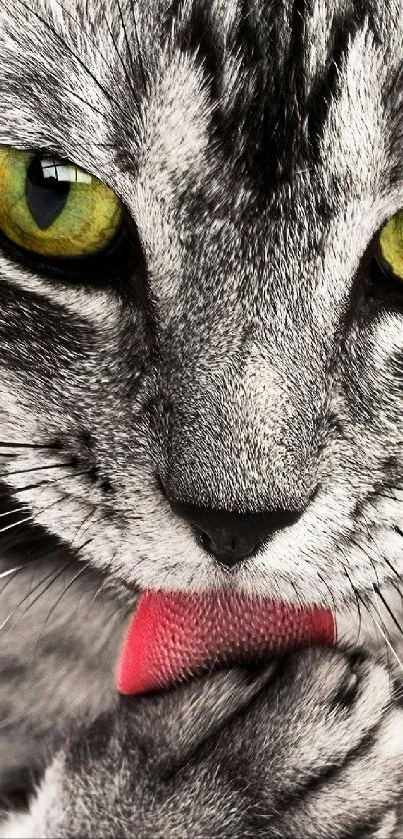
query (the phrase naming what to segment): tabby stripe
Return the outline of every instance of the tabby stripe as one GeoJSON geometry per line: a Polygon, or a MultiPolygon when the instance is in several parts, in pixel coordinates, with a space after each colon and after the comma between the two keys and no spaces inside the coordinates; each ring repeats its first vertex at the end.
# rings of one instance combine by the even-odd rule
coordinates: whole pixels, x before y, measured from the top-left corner
{"type": "Polygon", "coordinates": [[[314,157],[318,157],[320,144],[331,101],[336,96],[338,88],[342,84],[339,73],[341,68],[347,61],[355,37],[360,34],[366,23],[371,24],[367,6],[356,4],[348,10],[345,10],[335,16],[329,36],[329,44],[326,65],[317,75],[312,84],[307,101],[307,112],[309,120],[309,140],[314,153],[314,157]]]}
{"type": "MultiPolygon", "coordinates": [[[[354,763],[358,759],[363,757],[370,752],[376,743],[378,732],[384,721],[384,716],[373,728],[371,728],[356,747],[346,754],[342,762],[334,763],[322,768],[317,775],[307,780],[304,786],[299,787],[291,791],[283,792],[279,791],[274,794],[274,805],[277,810],[282,811],[288,809],[292,810],[305,800],[304,799],[320,791],[328,781],[335,782],[340,775],[341,777],[347,766],[354,763]]],[[[301,777],[303,777],[303,767],[301,767],[301,777]]],[[[344,839],[344,833],[339,836],[344,839]]]]}
{"type": "Polygon", "coordinates": [[[0,273],[0,294],[12,285],[17,286],[25,293],[19,298],[28,303],[30,297],[33,304],[38,305],[43,309],[44,301],[63,317],[67,314],[81,320],[86,319],[94,326],[110,329],[118,322],[120,315],[120,304],[116,295],[103,289],[91,289],[91,291],[76,287],[70,287],[61,283],[44,280],[34,273],[31,274],[10,262],[6,259],[6,265],[0,273]]]}

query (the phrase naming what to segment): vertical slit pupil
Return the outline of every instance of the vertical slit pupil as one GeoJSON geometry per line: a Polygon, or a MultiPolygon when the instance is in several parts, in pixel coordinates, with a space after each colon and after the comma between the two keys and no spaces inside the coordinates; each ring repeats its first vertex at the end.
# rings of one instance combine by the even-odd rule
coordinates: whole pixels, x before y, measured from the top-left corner
{"type": "Polygon", "coordinates": [[[56,159],[46,159],[38,154],[33,159],[27,171],[25,190],[27,205],[36,224],[42,230],[49,228],[64,210],[70,189],[70,182],[66,180],[59,180],[58,172],[61,162],[56,159]]]}

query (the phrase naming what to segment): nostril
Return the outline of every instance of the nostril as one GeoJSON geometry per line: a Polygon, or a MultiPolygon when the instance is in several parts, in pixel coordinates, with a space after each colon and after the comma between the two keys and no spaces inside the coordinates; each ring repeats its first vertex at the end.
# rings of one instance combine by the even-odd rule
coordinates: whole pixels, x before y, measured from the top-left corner
{"type": "Polygon", "coordinates": [[[232,554],[237,555],[243,553],[240,549],[239,541],[229,535],[224,534],[226,533],[210,534],[204,530],[200,530],[197,526],[193,527],[202,545],[207,551],[216,555],[232,554]]]}
{"type": "Polygon", "coordinates": [[[193,527],[197,540],[207,552],[213,555],[219,560],[220,564],[231,567],[241,562],[241,561],[254,554],[261,548],[263,541],[256,542],[252,545],[249,541],[246,545],[241,535],[235,536],[222,530],[210,534],[193,524],[193,527]]]}
{"type": "Polygon", "coordinates": [[[250,545],[246,547],[239,544],[234,540],[223,542],[211,538],[208,534],[204,532],[200,536],[199,540],[202,546],[207,552],[215,557],[221,565],[227,568],[231,568],[245,560],[249,557],[255,555],[261,547],[263,542],[256,543],[252,546],[250,545]]]}
{"type": "Polygon", "coordinates": [[[231,567],[256,554],[268,540],[274,536],[276,532],[297,522],[304,510],[269,510],[262,512],[239,513],[235,511],[199,507],[181,502],[171,502],[171,508],[191,525],[199,542],[206,551],[214,555],[221,564],[231,567]]]}

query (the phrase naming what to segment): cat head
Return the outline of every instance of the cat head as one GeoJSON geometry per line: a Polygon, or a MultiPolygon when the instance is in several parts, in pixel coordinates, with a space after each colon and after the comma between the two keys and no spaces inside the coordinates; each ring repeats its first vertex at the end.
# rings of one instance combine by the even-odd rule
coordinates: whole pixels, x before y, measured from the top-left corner
{"type": "Polygon", "coordinates": [[[9,148],[36,150],[54,161],[67,159],[111,188],[124,206],[123,231],[115,246],[95,258],[60,264],[2,243],[0,254],[0,367],[1,477],[15,498],[26,504],[31,518],[119,583],[143,587],[194,590],[227,586],[293,601],[342,604],[401,572],[403,461],[400,421],[403,405],[403,288],[397,279],[383,274],[376,257],[379,229],[403,207],[401,112],[402,27],[399,4],[313,2],[308,9],[304,4],[224,1],[114,3],[5,0],[0,9],[0,143],[9,148]]]}

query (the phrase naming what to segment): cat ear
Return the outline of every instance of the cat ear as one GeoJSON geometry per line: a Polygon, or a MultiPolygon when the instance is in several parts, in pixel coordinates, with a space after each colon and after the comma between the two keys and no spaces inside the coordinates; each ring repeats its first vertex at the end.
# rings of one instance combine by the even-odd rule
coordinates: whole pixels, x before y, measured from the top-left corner
{"type": "Polygon", "coordinates": [[[268,664],[244,667],[238,666],[225,670],[221,670],[166,691],[147,696],[122,698],[122,709],[127,708],[130,729],[142,751],[161,765],[167,763],[172,769],[176,763],[180,763],[207,741],[227,723],[231,717],[237,715],[250,704],[267,685],[277,668],[276,662],[268,664]]]}

